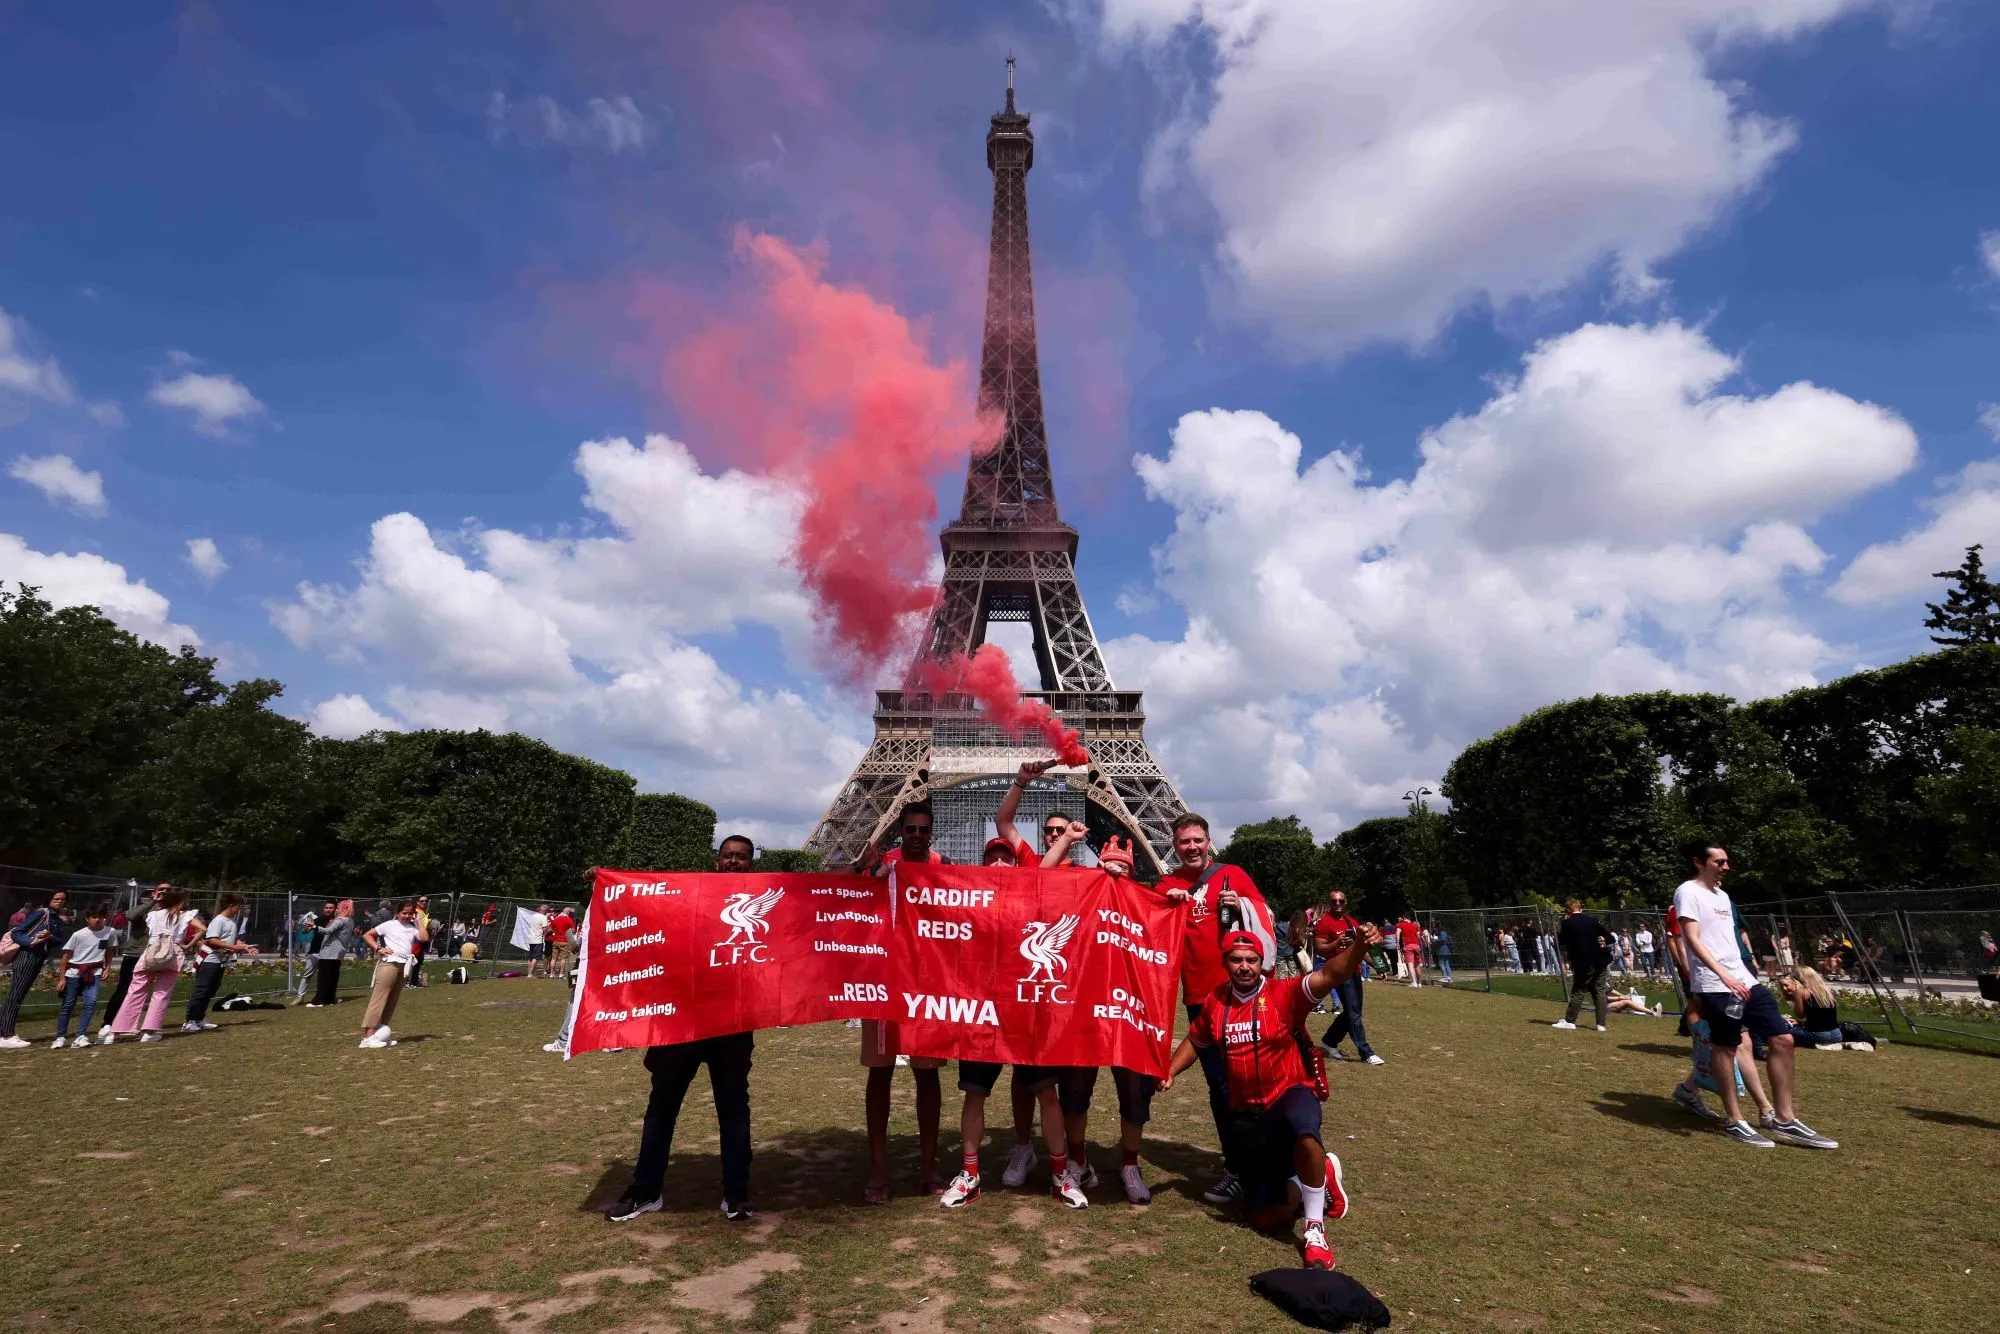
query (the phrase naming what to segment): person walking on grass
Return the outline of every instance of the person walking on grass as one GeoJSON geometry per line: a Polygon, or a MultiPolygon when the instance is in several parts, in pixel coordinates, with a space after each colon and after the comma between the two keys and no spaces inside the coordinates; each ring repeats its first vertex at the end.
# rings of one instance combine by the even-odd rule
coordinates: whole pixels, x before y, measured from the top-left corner
{"type": "Polygon", "coordinates": [[[1433,931],[1433,952],[1444,984],[1450,984],[1453,980],[1452,962],[1453,958],[1451,936],[1447,928],[1440,926],[1433,931]]]}
{"type": "Polygon", "coordinates": [[[206,1020],[207,1011],[219,990],[226,970],[235,957],[244,954],[256,955],[257,948],[240,940],[240,914],[244,901],[242,895],[234,892],[224,895],[212,920],[207,924],[197,952],[197,968],[182,1031],[189,1034],[213,1030],[218,1026],[206,1020]]]}
{"type": "Polygon", "coordinates": [[[181,887],[165,886],[158,891],[157,906],[146,915],[147,936],[136,963],[132,983],[110,1027],[99,1039],[101,1045],[110,1045],[119,1037],[141,1032],[141,1042],[158,1042],[174,989],[184,965],[186,947],[199,929],[199,918],[188,906],[188,892],[181,887]]]}
{"type": "Polygon", "coordinates": [[[1571,970],[1571,991],[1563,1019],[1552,1026],[1557,1029],[1573,1030],[1586,993],[1593,999],[1597,1031],[1606,1032],[1609,1003],[1610,971],[1615,946],[1610,933],[1595,917],[1584,912],[1580,900],[1572,899],[1566,903],[1566,916],[1558,931],[1561,947],[1571,970]]]}
{"type": "Polygon", "coordinates": [[[102,904],[93,904],[86,911],[84,925],[72,934],[63,948],[58,964],[60,999],[57,1029],[51,1045],[52,1051],[67,1046],[70,1021],[79,998],[84,1003],[74,1046],[79,1049],[89,1046],[89,1028],[96,1007],[101,977],[104,973],[110,929],[105,926],[106,910],[102,904]]]}
{"type": "Polygon", "coordinates": [[[397,906],[392,918],[369,928],[362,936],[366,944],[377,953],[369,1000],[362,1026],[361,1048],[378,1049],[396,1045],[389,1023],[415,957],[415,946],[427,937],[417,918],[417,905],[412,899],[397,906]]]}
{"type": "MultiPolygon", "coordinates": [[[[661,1209],[665,1175],[679,1113],[696,1073],[706,1064],[718,1122],[722,1178],[722,1214],[730,1221],[749,1221],[753,1216],[749,1195],[752,1148],[749,1079],[754,1050],[754,1033],[741,1033],[649,1047],[643,1062],[652,1079],[631,1183],[605,1215],[609,1222],[627,1222],[661,1209]]],[[[755,866],[754,842],[740,834],[723,838],[716,854],[715,871],[728,874],[748,874],[755,866]]]]}
{"type": "Polygon", "coordinates": [[[1395,926],[1404,968],[1412,988],[1421,986],[1422,960],[1422,928],[1406,911],[1395,926]]]}
{"type": "Polygon", "coordinates": [[[301,917],[305,927],[302,949],[305,956],[305,966],[298,979],[295,1004],[305,1004],[310,980],[316,993],[320,950],[326,929],[338,914],[338,903],[329,899],[316,914],[309,911],[301,917]]]}
{"type": "MultiPolygon", "coordinates": [[[[526,915],[525,924],[527,963],[525,978],[531,980],[536,976],[537,967],[542,967],[548,948],[548,934],[552,920],[548,904],[542,904],[526,915]]],[[[551,968],[544,968],[545,973],[552,972],[551,968]]]]}
{"type": "Polygon", "coordinates": [[[67,902],[66,892],[59,890],[52,893],[47,905],[24,913],[20,921],[9,928],[4,938],[13,955],[7,994],[4,1003],[0,1003],[0,1048],[25,1048],[31,1044],[16,1035],[18,1016],[23,1001],[59,942],[58,932],[62,930],[61,914],[67,902]]]}
{"type": "MultiPolygon", "coordinates": [[[[1345,1060],[1339,1046],[1345,1037],[1352,1036],[1358,1059],[1370,1065],[1385,1064],[1369,1043],[1363,1018],[1363,986],[1359,972],[1335,981],[1331,995],[1338,1000],[1339,1010],[1321,1039],[1320,1047],[1329,1059],[1345,1060]]],[[[1314,953],[1322,961],[1343,952],[1360,931],[1361,923],[1348,913],[1349,897],[1345,891],[1335,889],[1330,897],[1328,910],[1320,915],[1314,925],[1314,953]]]]}
{"type": "Polygon", "coordinates": [[[1677,889],[1673,905],[1690,959],[1693,992],[1710,1027],[1714,1048],[1720,1052],[1738,1048],[1745,1033],[1762,1038],[1767,1047],[1774,1108],[1762,1116],[1762,1134],[1743,1119],[1733,1079],[1716,1078],[1726,1114],[1725,1133],[1736,1142],[1754,1147],[1773,1147],[1773,1140],[1807,1148],[1836,1150],[1838,1142],[1818,1133],[1797,1118],[1794,1103],[1796,1076],[1794,1041],[1789,1026],[1771,993],[1746,966],[1736,946],[1732,902],[1721,884],[1730,867],[1727,852],[1713,841],[1695,840],[1686,849],[1694,875],[1677,889]]]}

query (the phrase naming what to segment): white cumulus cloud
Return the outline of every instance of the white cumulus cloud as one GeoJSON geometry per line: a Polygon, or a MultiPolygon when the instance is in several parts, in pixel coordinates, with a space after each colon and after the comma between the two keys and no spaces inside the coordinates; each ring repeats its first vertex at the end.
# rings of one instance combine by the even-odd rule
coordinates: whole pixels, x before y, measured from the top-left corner
{"type": "Polygon", "coordinates": [[[2000,229],[1983,231],[1979,238],[1978,250],[1982,265],[1988,275],[1995,279],[2000,279],[2000,229]]]}
{"type": "MultiPolygon", "coordinates": [[[[227,374],[214,374],[184,370],[179,374],[155,383],[148,393],[149,400],[159,406],[186,413],[196,431],[218,438],[227,438],[233,427],[267,415],[266,407],[236,378],[227,374]]],[[[177,363],[185,364],[185,357],[176,357],[177,363]]]]}
{"type": "Polygon", "coordinates": [[[1956,568],[1961,562],[1966,548],[1976,543],[2000,549],[2000,458],[1973,462],[1950,480],[1943,494],[1925,503],[1932,515],[1929,522],[1894,540],[1873,544],[1857,555],[1829,591],[1831,597],[1848,604],[1865,605],[1924,599],[1941,591],[1935,573],[1956,568]]]}
{"type": "MultiPolygon", "coordinates": [[[[692,637],[766,627],[793,656],[810,642],[810,611],[787,559],[800,511],[797,496],[771,481],[735,472],[706,474],[679,442],[656,435],[638,446],[620,438],[584,444],[575,459],[592,519],[576,534],[542,538],[496,528],[440,535],[413,514],[393,514],[376,521],[354,585],[300,584],[295,600],[271,608],[274,622],[293,640],[378,669],[392,680],[384,698],[396,717],[409,726],[516,728],[638,771],[645,785],[691,792],[764,837],[801,838],[863,750],[853,717],[791,689],[751,687],[733,677],[692,637]]],[[[349,701],[327,716],[327,727],[363,717],[349,701]]]]}
{"type": "Polygon", "coordinates": [[[364,697],[354,694],[338,694],[313,705],[306,720],[313,733],[338,740],[350,740],[376,731],[400,731],[404,728],[397,720],[376,710],[364,697]]]}
{"type": "Polygon", "coordinates": [[[107,510],[101,474],[95,471],[84,471],[67,455],[59,453],[40,457],[16,456],[7,468],[10,476],[39,489],[52,504],[64,505],[84,515],[100,518],[107,510]]]}
{"type": "Polygon", "coordinates": [[[1101,31],[1115,45],[1161,46],[1193,37],[1213,47],[1213,85],[1186,91],[1178,115],[1151,147],[1145,174],[1149,195],[1160,202],[1190,183],[1213,211],[1226,296],[1293,346],[1329,355],[1375,339],[1425,344],[1468,304],[1530,298],[1559,290],[1610,262],[1630,293],[1654,287],[1653,268],[1758,182],[1795,140],[1793,127],[1752,110],[1745,90],[1711,71],[1714,54],[1792,39],[1878,0],[1514,0],[1500,5],[1448,0],[1102,0],[1101,31]]]}
{"type": "Polygon", "coordinates": [[[25,323],[0,308],[0,391],[57,404],[68,404],[75,401],[75,391],[53,356],[42,353],[25,323]]]}
{"type": "Polygon", "coordinates": [[[1175,531],[1154,553],[1159,586],[1185,609],[1189,627],[1177,642],[1133,636],[1106,645],[1118,681],[1145,687],[1152,731],[1185,791],[1227,824],[1287,807],[1328,828],[1395,806],[1412,783],[1433,780],[1463,745],[1543,704],[1584,694],[1666,688],[1755,696],[1806,684],[1835,654],[1793,612],[1787,584],[1820,571],[1826,558],[1806,530],[1814,520],[1912,467],[1917,445],[1909,426],[1885,410],[1803,383],[1758,396],[1728,391],[1737,363],[1695,330],[1670,323],[1636,327],[1588,326],[1538,346],[1480,409],[1427,432],[1414,476],[1373,484],[1357,454],[1335,451],[1305,465],[1303,442],[1262,413],[1215,410],[1183,416],[1166,454],[1134,461],[1149,495],[1174,507],[1175,531]]]}
{"type": "Polygon", "coordinates": [[[140,580],[131,580],[122,566],[93,553],[45,553],[33,550],[17,535],[0,533],[0,583],[39,588],[41,596],[58,607],[89,605],[98,607],[108,618],[129,632],[169,648],[200,644],[200,637],[188,626],[169,621],[170,601],[140,580]]]}
{"type": "Polygon", "coordinates": [[[206,537],[188,539],[186,544],[187,554],[184,560],[207,582],[212,583],[230,568],[214,540],[206,537]]]}

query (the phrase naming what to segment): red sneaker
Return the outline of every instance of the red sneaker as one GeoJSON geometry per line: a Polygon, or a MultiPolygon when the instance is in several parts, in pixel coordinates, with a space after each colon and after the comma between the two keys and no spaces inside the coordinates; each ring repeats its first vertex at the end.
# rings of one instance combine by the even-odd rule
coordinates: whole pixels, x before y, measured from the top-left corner
{"type": "Polygon", "coordinates": [[[1335,1153],[1327,1152],[1326,1157],[1326,1187],[1327,1193],[1326,1216],[1330,1221],[1344,1218],[1349,1210],[1349,1199],[1344,1187],[1341,1161],[1335,1153]]]}
{"type": "Polygon", "coordinates": [[[1304,1231],[1304,1264],[1307,1269],[1330,1270],[1335,1267],[1335,1256],[1326,1241],[1323,1223],[1314,1221],[1306,1224],[1304,1231]]]}

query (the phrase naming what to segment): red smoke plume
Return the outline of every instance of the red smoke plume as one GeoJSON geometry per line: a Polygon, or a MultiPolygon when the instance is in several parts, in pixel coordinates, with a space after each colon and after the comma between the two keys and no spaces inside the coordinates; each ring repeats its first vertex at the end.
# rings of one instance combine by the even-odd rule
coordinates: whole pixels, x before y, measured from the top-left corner
{"type": "Polygon", "coordinates": [[[934,693],[959,692],[970,694],[983,706],[989,718],[1012,735],[1032,730],[1037,731],[1066,766],[1087,766],[1090,755],[1081,742],[1079,731],[1062,723],[1043,700],[1024,698],[1006,653],[995,644],[982,644],[969,659],[959,655],[944,664],[925,663],[919,673],[919,683],[934,693]]]}
{"type": "Polygon", "coordinates": [[[726,447],[798,485],[807,500],[793,557],[815,604],[834,666],[854,684],[870,684],[906,648],[911,617],[928,611],[936,594],[928,576],[937,508],[934,490],[942,474],[963,467],[969,450],[991,448],[1002,424],[977,416],[971,374],[963,361],[934,364],[910,320],[859,288],[838,286],[823,278],[824,253],[796,249],[777,237],[741,230],[735,249],[755,268],[759,297],[735,318],[713,324],[672,348],[664,368],[676,403],[726,447]]]}

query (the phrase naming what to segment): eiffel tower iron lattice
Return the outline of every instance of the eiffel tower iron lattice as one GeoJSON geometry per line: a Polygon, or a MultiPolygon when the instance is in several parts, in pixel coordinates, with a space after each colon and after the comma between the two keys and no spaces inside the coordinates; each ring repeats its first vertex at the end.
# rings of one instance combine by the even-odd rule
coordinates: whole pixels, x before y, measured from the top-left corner
{"type": "Polygon", "coordinates": [[[1087,769],[1052,769],[1022,801],[1021,821],[1038,821],[1054,810],[1087,820],[1093,847],[1112,834],[1131,838],[1143,872],[1161,873],[1170,863],[1171,823],[1186,807],[1146,744],[1140,692],[1114,689],[1076,581],[1077,530],[1061,520],[1055,496],[1040,388],[1026,189],[1035,149],[1028,116],[1016,111],[1011,56],[1004,110],[993,116],[985,143],[994,192],[978,405],[1005,420],[997,445],[971,458],[960,515],[939,534],[944,557],[943,584],[902,690],[878,690],[873,743],[806,844],[834,865],[851,861],[885,832],[905,803],[928,796],[935,810],[934,845],[956,861],[979,861],[986,823],[1020,760],[1047,755],[1037,744],[1011,737],[984,718],[967,696],[918,690],[919,668],[975,651],[995,621],[1031,625],[1042,698],[1067,725],[1078,728],[1092,759],[1087,769]]]}

